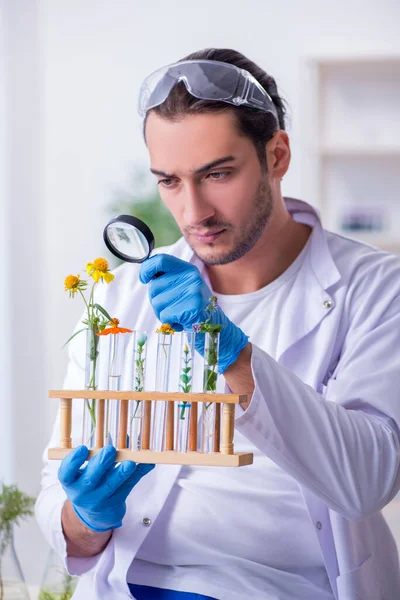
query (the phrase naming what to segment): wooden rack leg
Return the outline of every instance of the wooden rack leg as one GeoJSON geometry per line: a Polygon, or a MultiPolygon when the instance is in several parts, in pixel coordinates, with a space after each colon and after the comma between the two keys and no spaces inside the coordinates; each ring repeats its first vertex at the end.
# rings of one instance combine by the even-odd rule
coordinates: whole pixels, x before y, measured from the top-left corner
{"type": "Polygon", "coordinates": [[[174,450],[174,413],[175,409],[174,405],[174,401],[168,401],[167,406],[166,432],[166,445],[165,450],[174,450]]]}
{"type": "Polygon", "coordinates": [[[198,415],[198,402],[192,402],[190,412],[190,427],[189,450],[192,451],[197,451],[197,437],[198,415]]]}
{"type": "Polygon", "coordinates": [[[99,399],[97,408],[96,429],[96,437],[95,444],[96,448],[102,448],[104,445],[104,436],[105,414],[105,399],[99,399]]]}
{"type": "Polygon", "coordinates": [[[151,401],[144,400],[143,403],[143,417],[141,437],[141,450],[150,450],[150,438],[151,416],[151,401]]]}
{"type": "Polygon", "coordinates": [[[72,431],[72,398],[61,398],[60,401],[60,444],[61,448],[72,448],[72,439],[71,435],[72,431]]]}
{"type": "Polygon", "coordinates": [[[227,404],[223,403],[222,428],[222,435],[221,454],[234,454],[234,446],[233,442],[234,432],[234,426],[235,404],[227,404]]]}
{"type": "Polygon", "coordinates": [[[128,420],[128,410],[129,400],[120,400],[120,412],[119,427],[118,444],[118,448],[123,449],[127,449],[127,442],[128,420]]]}

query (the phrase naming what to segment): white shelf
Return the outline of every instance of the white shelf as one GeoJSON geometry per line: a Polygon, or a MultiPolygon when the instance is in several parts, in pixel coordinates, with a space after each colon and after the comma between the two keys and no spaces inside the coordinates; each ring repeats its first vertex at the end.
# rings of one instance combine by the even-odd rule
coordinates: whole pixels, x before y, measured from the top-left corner
{"type": "Polygon", "coordinates": [[[364,53],[362,54],[349,56],[348,54],[339,55],[339,54],[332,55],[332,54],[321,55],[317,58],[309,56],[307,60],[310,63],[316,63],[322,68],[328,69],[337,68],[343,69],[344,68],[357,68],[364,65],[375,66],[379,66],[383,65],[386,67],[391,65],[398,66],[399,58],[398,54],[383,54],[376,53],[368,55],[364,53]]]}
{"type": "Polygon", "coordinates": [[[335,64],[318,63],[318,70],[320,102],[320,138],[322,146],[341,146],[346,145],[367,148],[398,147],[400,136],[400,57],[397,61],[393,58],[387,61],[352,61],[335,64]]]}
{"type": "Polygon", "coordinates": [[[312,91],[308,103],[309,127],[307,132],[310,146],[306,152],[306,172],[310,171],[310,199],[320,210],[324,225],[327,229],[391,252],[400,253],[400,56],[347,57],[343,56],[314,58],[309,75],[308,88],[312,91]]]}
{"type": "Polygon", "coordinates": [[[318,154],[323,157],[364,157],[368,158],[381,157],[400,157],[400,146],[396,147],[382,147],[344,146],[321,146],[317,151],[318,154]]]}

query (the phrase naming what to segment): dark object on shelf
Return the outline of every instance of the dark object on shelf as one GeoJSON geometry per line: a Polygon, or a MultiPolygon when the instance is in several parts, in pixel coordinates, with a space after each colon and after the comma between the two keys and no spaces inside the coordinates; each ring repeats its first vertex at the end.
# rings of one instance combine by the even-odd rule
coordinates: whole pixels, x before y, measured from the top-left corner
{"type": "Polygon", "coordinates": [[[347,210],[342,217],[341,224],[341,229],[344,231],[380,232],[384,230],[385,226],[384,212],[382,208],[374,207],[354,207],[347,210]]]}

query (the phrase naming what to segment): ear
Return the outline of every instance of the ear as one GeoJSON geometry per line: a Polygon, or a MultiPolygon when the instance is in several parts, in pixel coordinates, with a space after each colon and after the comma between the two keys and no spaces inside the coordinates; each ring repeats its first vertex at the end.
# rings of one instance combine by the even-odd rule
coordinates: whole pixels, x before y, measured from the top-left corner
{"type": "Polygon", "coordinates": [[[291,155],[289,138],[287,134],[284,130],[280,130],[273,135],[266,145],[266,152],[269,178],[281,180],[287,171],[290,163],[291,155]]]}

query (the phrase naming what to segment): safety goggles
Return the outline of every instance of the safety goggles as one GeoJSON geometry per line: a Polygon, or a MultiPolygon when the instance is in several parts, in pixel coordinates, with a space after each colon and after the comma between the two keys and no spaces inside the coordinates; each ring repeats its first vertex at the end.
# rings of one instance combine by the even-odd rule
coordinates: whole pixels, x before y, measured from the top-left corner
{"type": "Polygon", "coordinates": [[[278,125],[279,121],[276,109],[271,98],[261,85],[249,72],[228,63],[210,60],[195,60],[180,62],[162,67],[148,76],[143,82],[139,92],[138,109],[139,114],[144,117],[148,110],[161,104],[166,100],[172,89],[178,82],[182,81],[191,95],[199,99],[221,101],[237,106],[248,106],[274,115],[278,125]]]}

